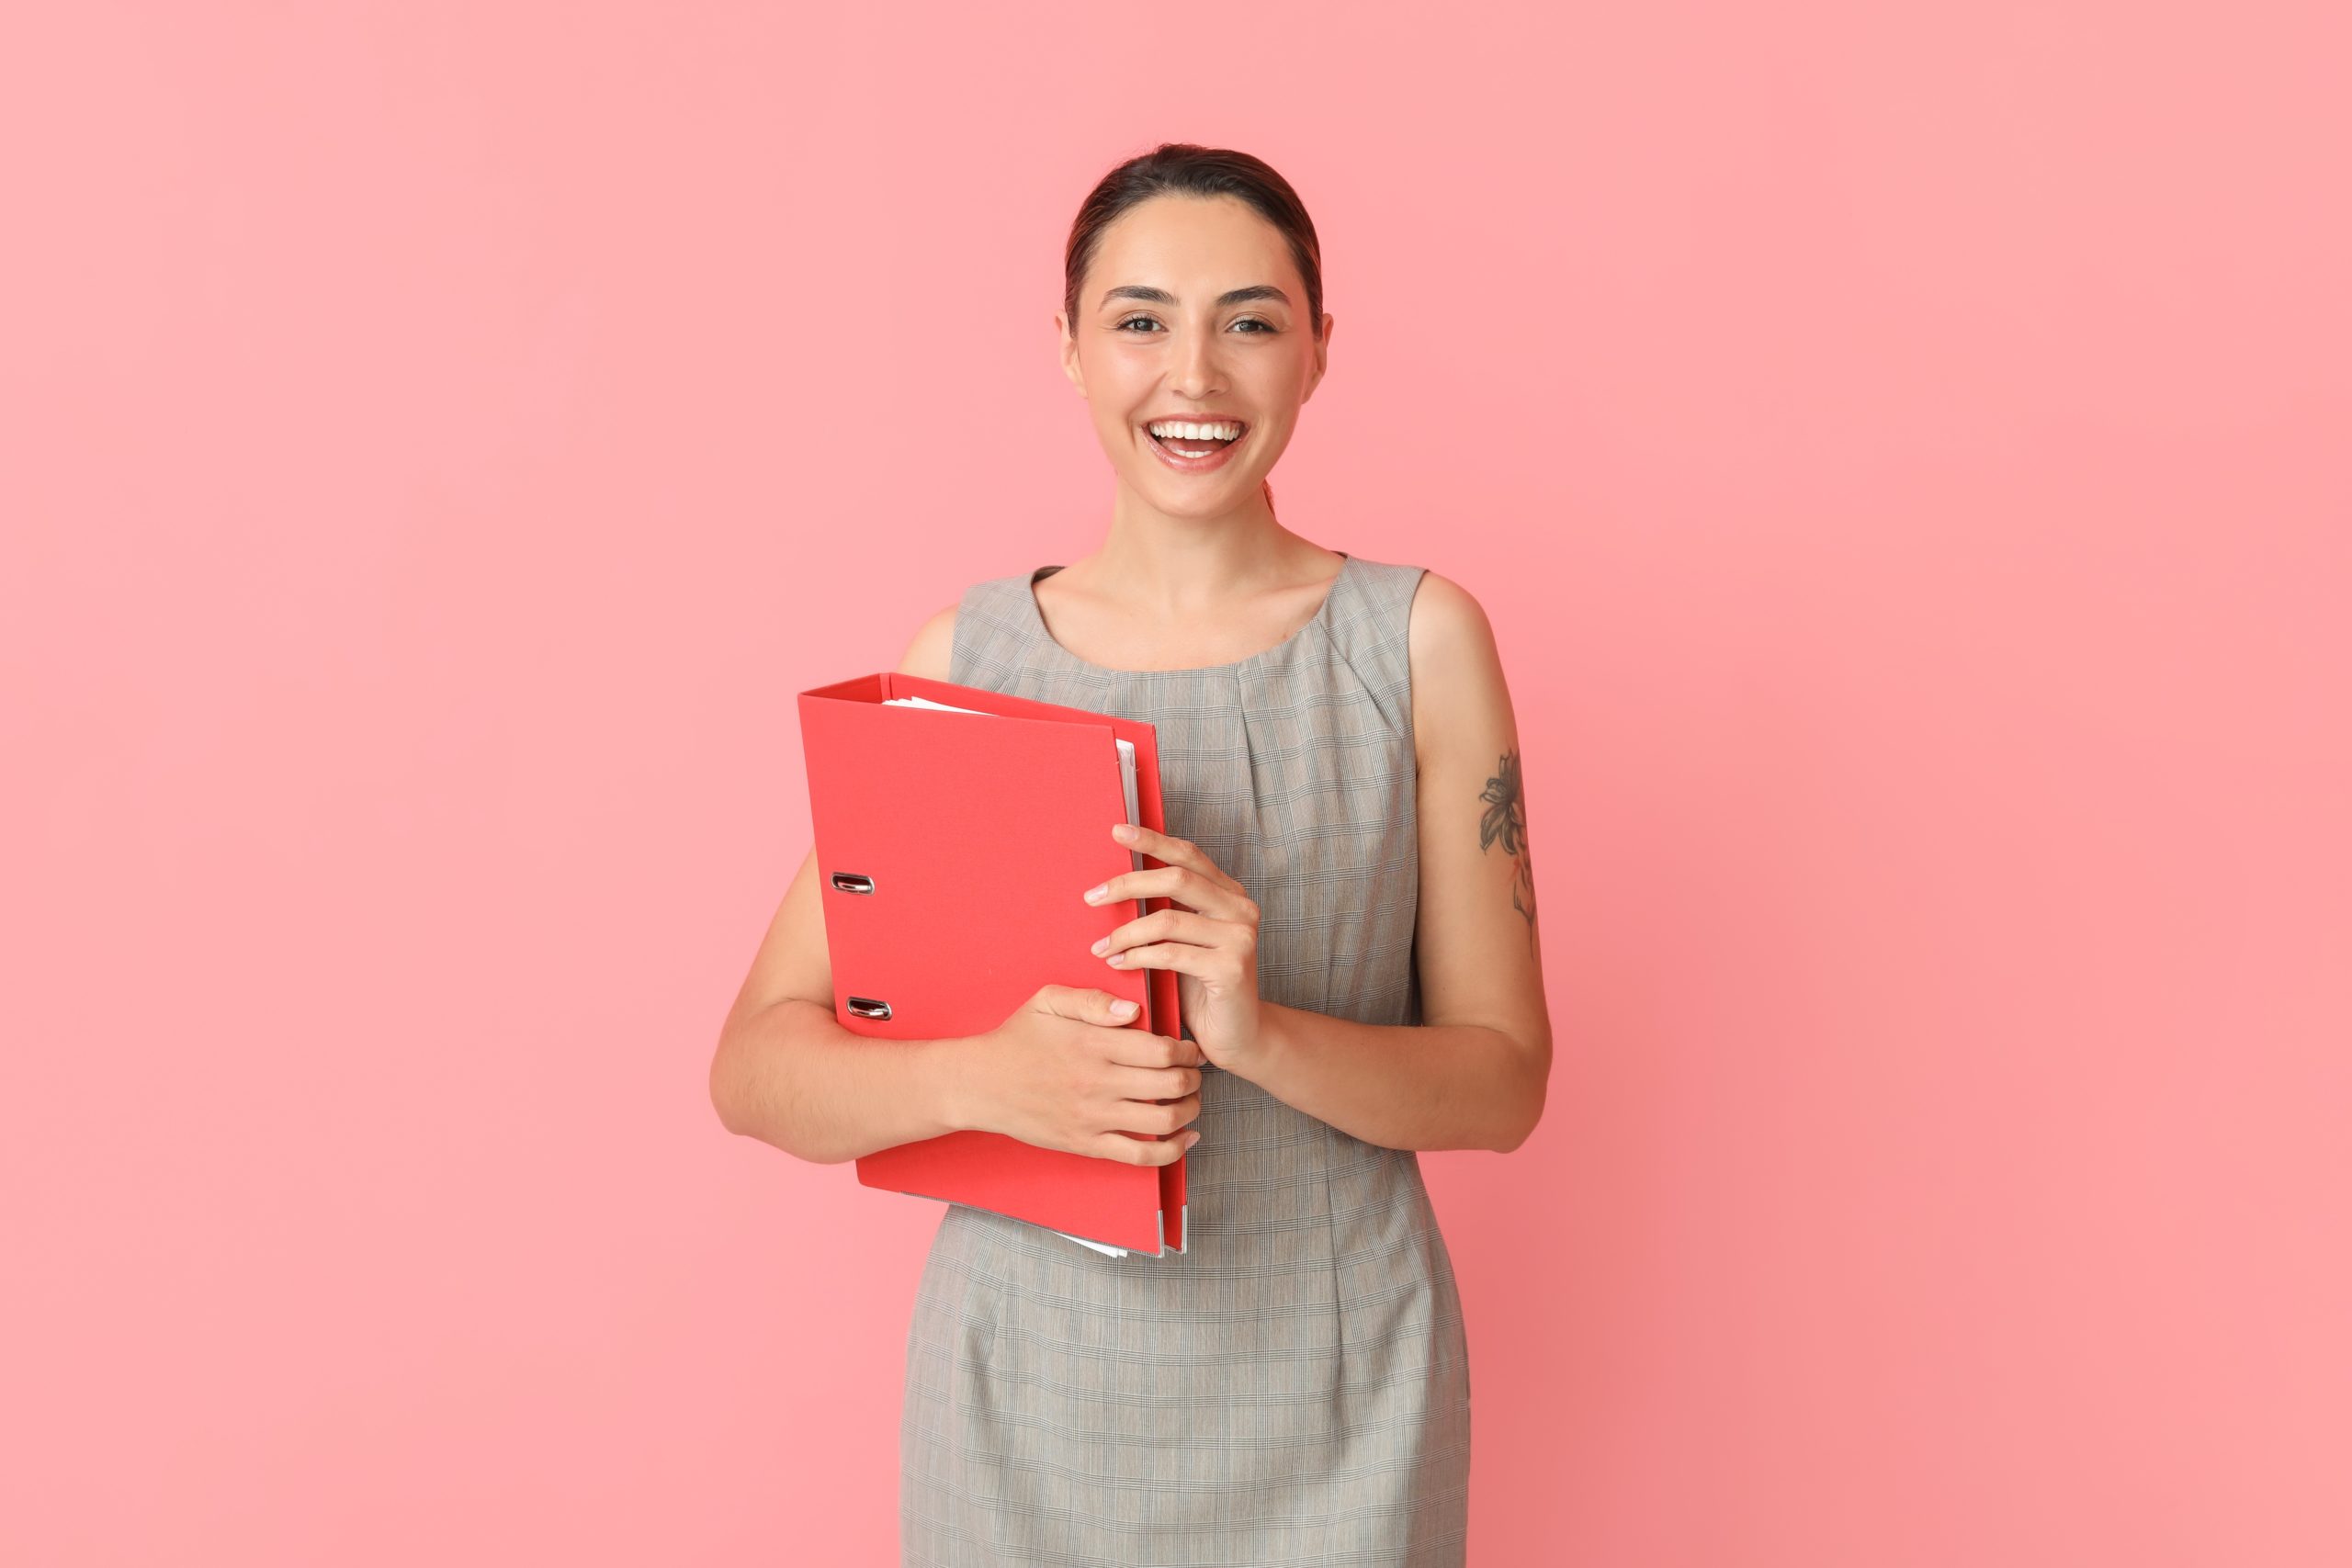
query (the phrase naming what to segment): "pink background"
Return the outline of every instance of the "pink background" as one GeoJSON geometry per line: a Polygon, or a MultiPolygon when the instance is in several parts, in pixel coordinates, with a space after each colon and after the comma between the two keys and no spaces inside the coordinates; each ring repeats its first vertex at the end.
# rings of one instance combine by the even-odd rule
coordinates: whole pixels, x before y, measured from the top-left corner
{"type": "Polygon", "coordinates": [[[1425,1157],[1463,1285],[1477,1380],[1472,1562],[1484,1565],[2313,1564],[2352,1562],[2352,828],[2347,139],[2341,6],[2028,4],[1126,9],[691,5],[148,6],[17,9],[1,50],[0,759],[6,761],[0,1560],[36,1563],[894,1562],[898,1397],[913,1286],[937,1212],[721,1131],[705,1089],[715,1030],[808,834],[792,693],[894,662],[917,625],[975,580],[1077,558],[1100,538],[1109,473],[1047,337],[1066,223],[1093,177],[1163,137],[1254,150],[1298,185],[1326,243],[1333,366],[1275,482],[1283,522],[1331,547],[1435,568],[1478,594],[1498,630],[1522,725],[1558,1053],[1546,1122],[1522,1152],[1425,1157]]]}

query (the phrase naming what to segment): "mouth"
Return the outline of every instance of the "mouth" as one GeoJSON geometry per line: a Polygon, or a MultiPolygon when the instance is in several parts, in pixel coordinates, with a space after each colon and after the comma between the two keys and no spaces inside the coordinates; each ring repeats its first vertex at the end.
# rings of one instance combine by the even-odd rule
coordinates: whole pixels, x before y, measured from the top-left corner
{"type": "Polygon", "coordinates": [[[1156,455],[1170,467],[1183,472],[1205,472],[1223,466],[1250,433],[1250,426],[1236,419],[1201,422],[1151,421],[1141,426],[1156,455]]]}

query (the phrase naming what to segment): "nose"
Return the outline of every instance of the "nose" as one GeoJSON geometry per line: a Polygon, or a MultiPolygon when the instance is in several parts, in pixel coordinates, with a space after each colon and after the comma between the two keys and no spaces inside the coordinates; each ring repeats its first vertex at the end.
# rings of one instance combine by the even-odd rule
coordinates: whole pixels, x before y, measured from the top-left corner
{"type": "Polygon", "coordinates": [[[1222,389],[1221,340],[1215,332],[1188,331],[1180,337],[1170,375],[1172,389],[1188,398],[1205,398],[1222,389]]]}

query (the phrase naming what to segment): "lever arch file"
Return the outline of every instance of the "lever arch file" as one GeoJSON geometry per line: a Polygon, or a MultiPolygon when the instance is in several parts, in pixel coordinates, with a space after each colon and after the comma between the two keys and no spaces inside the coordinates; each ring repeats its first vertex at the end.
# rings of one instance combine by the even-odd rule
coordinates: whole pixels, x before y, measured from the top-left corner
{"type": "MultiPolygon", "coordinates": [[[[1124,871],[1164,863],[1115,843],[1108,829],[1121,819],[1165,831],[1155,735],[1152,724],[889,671],[802,692],[798,702],[836,1013],[843,1027],[877,1043],[985,1034],[1047,983],[1097,988],[1138,1003],[1130,1028],[1179,1034],[1178,976],[1171,970],[1113,970],[1089,951],[1093,942],[1131,919],[1169,905],[1166,897],[1089,907],[1080,891],[1124,871]]],[[[1161,1256],[1186,1251],[1185,1159],[1150,1167],[1039,1147],[1001,1134],[967,1130],[878,1151],[855,1161],[864,1185],[978,1207],[1039,1224],[1099,1250],[1161,1256]]]]}

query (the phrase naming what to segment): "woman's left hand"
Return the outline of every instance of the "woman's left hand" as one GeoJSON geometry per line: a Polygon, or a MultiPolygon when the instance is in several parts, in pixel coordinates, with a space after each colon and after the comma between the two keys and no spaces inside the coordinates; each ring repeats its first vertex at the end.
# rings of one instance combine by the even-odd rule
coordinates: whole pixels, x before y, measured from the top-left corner
{"type": "Polygon", "coordinates": [[[1156,897],[1171,899],[1171,905],[1116,927],[1095,950],[1114,968],[1168,968],[1178,972],[1182,1020],[1212,1064],[1226,1071],[1237,1070],[1259,1048],[1261,1011],[1255,953],[1261,910],[1241,886],[1192,843],[1136,825],[1120,823],[1111,829],[1117,842],[1167,863],[1161,866],[1119,874],[1087,896],[1087,902],[1106,905],[1156,897]]]}

